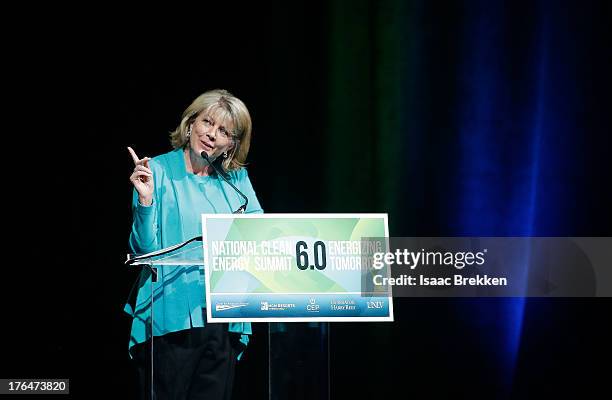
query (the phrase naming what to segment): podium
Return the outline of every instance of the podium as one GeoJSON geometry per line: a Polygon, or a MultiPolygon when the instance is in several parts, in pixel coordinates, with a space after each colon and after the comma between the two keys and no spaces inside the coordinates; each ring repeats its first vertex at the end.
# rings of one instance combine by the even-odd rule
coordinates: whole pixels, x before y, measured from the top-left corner
{"type": "MultiPolygon", "coordinates": [[[[294,399],[329,400],[329,322],[269,322],[268,327],[268,357],[264,366],[268,371],[267,395],[270,400],[294,399]]],[[[163,301],[160,288],[166,279],[180,275],[183,270],[196,268],[205,269],[202,246],[202,237],[199,236],[173,246],[143,255],[129,255],[125,264],[136,268],[140,268],[146,279],[144,284],[150,286],[149,312],[144,314],[147,326],[148,362],[147,392],[150,399],[156,399],[155,370],[165,368],[162,357],[156,352],[155,341],[159,336],[153,334],[156,319],[155,306],[156,302],[163,301]]],[[[247,345],[246,354],[250,350],[247,345]]]]}
{"type": "Polygon", "coordinates": [[[296,399],[300,400],[315,399],[329,399],[330,382],[329,373],[329,322],[270,322],[268,331],[269,341],[269,399],[273,400],[296,399]]]}

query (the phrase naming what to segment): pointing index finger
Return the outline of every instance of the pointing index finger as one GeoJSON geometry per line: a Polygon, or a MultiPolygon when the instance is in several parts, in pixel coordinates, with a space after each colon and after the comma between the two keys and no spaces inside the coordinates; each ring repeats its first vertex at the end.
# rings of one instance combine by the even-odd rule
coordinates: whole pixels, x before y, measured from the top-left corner
{"type": "Polygon", "coordinates": [[[132,148],[128,146],[127,148],[130,153],[131,156],[135,165],[138,165],[139,161],[140,161],[138,157],[132,148]]]}

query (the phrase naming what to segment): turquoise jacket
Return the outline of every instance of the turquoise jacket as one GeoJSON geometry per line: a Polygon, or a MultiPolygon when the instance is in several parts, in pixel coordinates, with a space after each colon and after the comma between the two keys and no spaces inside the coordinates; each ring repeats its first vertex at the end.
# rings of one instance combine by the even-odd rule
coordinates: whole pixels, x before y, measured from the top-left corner
{"type": "MultiPolygon", "coordinates": [[[[149,206],[140,205],[135,189],[133,196],[133,222],[129,241],[130,251],[134,254],[144,254],[183,242],[201,234],[201,213],[231,213],[242,204],[242,198],[225,182],[219,177],[199,176],[187,173],[183,150],[179,148],[150,160],[149,165],[153,173],[154,185],[153,204],[149,206]]],[[[154,283],[154,319],[153,334],[157,336],[194,327],[204,327],[205,294],[204,271],[202,267],[162,267],[158,269],[158,281],[154,283]]],[[[137,284],[138,292],[134,306],[127,302],[125,309],[133,318],[129,347],[147,340],[150,323],[151,276],[147,271],[143,269],[137,284]]],[[[247,213],[263,213],[245,168],[229,173],[231,181],[249,198],[247,213]]],[[[252,331],[250,323],[229,323],[229,331],[242,334],[241,341],[246,345],[252,331]]]]}

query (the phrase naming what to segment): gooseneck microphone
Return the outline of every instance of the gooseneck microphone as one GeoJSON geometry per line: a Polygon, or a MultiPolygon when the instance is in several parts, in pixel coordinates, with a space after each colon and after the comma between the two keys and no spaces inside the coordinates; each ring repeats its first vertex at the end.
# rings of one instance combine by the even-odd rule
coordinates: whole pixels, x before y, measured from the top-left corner
{"type": "Polygon", "coordinates": [[[201,155],[208,163],[214,170],[217,175],[219,176],[227,183],[244,199],[244,203],[235,211],[232,213],[238,214],[245,213],[248,203],[248,199],[235,185],[231,183],[229,179],[226,177],[224,172],[218,170],[214,163],[210,159],[208,155],[205,151],[201,151],[201,155]]]}

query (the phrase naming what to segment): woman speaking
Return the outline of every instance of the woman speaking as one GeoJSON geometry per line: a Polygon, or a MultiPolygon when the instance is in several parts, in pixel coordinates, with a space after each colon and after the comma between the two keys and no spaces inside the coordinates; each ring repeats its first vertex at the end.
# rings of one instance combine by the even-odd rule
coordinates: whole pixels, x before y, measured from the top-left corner
{"type": "MultiPolygon", "coordinates": [[[[248,198],[247,213],[263,213],[244,166],[250,146],[252,124],[249,112],[243,102],[225,90],[211,90],[197,97],[183,113],[181,121],[170,137],[174,150],[153,158],[139,158],[133,148],[128,148],[136,167],[129,178],[134,187],[133,206],[133,221],[129,241],[130,251],[136,254],[143,254],[177,244],[206,233],[201,231],[201,213],[232,213],[244,203],[243,198],[212,168],[211,163],[248,198]]],[[[154,345],[154,390],[156,399],[230,399],[233,385],[235,364],[248,340],[248,335],[252,333],[250,323],[206,323],[204,272],[203,267],[160,267],[154,284],[155,316],[153,325],[154,345]]],[[[150,301],[150,274],[143,271],[139,280],[129,347],[137,367],[142,398],[146,397],[150,373],[147,367],[151,339],[146,336],[151,324],[150,301]]]]}

